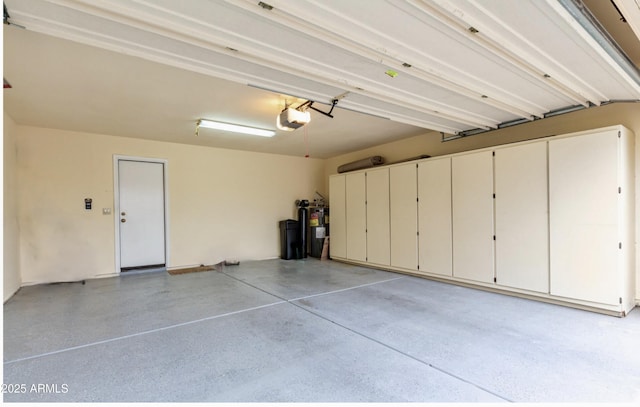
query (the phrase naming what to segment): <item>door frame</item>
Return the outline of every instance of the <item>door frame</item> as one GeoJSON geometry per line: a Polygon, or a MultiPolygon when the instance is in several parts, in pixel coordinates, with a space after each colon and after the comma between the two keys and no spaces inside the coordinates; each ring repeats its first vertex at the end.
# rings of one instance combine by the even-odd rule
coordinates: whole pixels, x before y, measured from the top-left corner
{"type": "Polygon", "coordinates": [[[135,156],[118,155],[114,154],[113,159],[114,183],[114,210],[113,215],[115,228],[115,273],[120,276],[121,272],[120,226],[119,177],[119,161],[131,161],[153,163],[159,163],[163,164],[164,212],[165,229],[164,230],[165,256],[165,268],[170,264],[169,253],[169,205],[168,182],[168,159],[151,158],[135,156]]]}

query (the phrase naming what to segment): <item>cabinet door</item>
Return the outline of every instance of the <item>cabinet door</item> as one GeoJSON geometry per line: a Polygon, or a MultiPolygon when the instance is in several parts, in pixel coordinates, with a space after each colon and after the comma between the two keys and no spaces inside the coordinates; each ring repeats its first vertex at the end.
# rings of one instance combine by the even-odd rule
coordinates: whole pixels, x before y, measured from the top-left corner
{"type": "Polygon", "coordinates": [[[366,176],[366,188],[367,236],[367,262],[380,265],[390,265],[390,241],[389,210],[389,168],[384,168],[375,170],[367,171],[366,176]]]}
{"type": "Polygon", "coordinates": [[[451,212],[451,158],[422,161],[418,167],[418,194],[419,198],[418,207],[419,235],[419,267],[420,271],[452,276],[452,235],[451,212]]]}
{"type": "Polygon", "coordinates": [[[494,276],[493,233],[493,159],[491,150],[452,157],[452,192],[453,222],[453,276],[459,278],[482,282],[493,282],[494,276]]]}
{"type": "Polygon", "coordinates": [[[616,131],[553,140],[549,142],[550,244],[550,282],[551,294],[566,297],[614,305],[619,302],[617,264],[618,239],[617,210],[618,189],[617,174],[617,152],[618,140],[616,131]]]}
{"type": "Polygon", "coordinates": [[[346,255],[348,259],[362,261],[366,261],[366,194],[365,173],[358,173],[346,174],[346,255]]]}
{"type": "Polygon", "coordinates": [[[331,257],[342,258],[346,258],[346,202],[345,175],[337,175],[331,176],[329,180],[330,196],[329,200],[331,213],[330,226],[330,238],[329,240],[331,257]]]}
{"type": "Polygon", "coordinates": [[[391,266],[412,270],[417,270],[418,266],[417,241],[417,170],[415,163],[390,168],[390,204],[391,266]]]}
{"type": "Polygon", "coordinates": [[[545,293],[549,292],[549,262],[547,155],[547,142],[538,142],[514,147],[503,148],[495,151],[494,165],[495,175],[495,217],[496,239],[495,243],[497,284],[522,289],[545,293]]]}

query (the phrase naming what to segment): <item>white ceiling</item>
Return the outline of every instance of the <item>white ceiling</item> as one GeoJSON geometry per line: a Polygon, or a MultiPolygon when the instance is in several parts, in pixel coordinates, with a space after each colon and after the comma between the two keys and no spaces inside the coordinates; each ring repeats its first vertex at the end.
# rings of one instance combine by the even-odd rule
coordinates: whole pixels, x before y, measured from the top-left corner
{"type": "MultiPolygon", "coordinates": [[[[204,1],[144,0],[5,0],[11,23],[28,29],[4,25],[4,76],[14,87],[4,91],[5,110],[20,124],[263,152],[324,158],[432,131],[454,134],[497,128],[508,122],[535,120],[557,110],[572,106],[587,107],[620,100],[640,100],[637,68],[605,50],[558,0],[405,0],[345,1],[267,0],[272,10],[256,1],[230,0],[204,1]],[[313,106],[329,112],[331,100],[338,99],[333,119],[312,110],[312,123],[291,133],[279,131],[273,139],[234,135],[202,128],[198,137],[194,136],[195,123],[200,117],[275,130],[275,119],[287,100],[295,106],[308,99],[316,102],[313,106]]],[[[633,30],[639,10],[634,0],[615,0],[620,9],[630,9],[624,41],[618,44],[634,51],[640,44],[633,30]]],[[[603,10],[612,13],[613,2],[603,10]]],[[[573,0],[562,0],[571,7],[573,0]]]]}

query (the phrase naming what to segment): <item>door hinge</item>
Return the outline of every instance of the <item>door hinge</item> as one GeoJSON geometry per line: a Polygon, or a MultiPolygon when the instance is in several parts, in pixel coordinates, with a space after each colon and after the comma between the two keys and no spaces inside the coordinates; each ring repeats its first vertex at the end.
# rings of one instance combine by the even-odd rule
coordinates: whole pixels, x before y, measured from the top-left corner
{"type": "Polygon", "coordinates": [[[621,138],[621,133],[622,132],[618,131],[618,138],[621,138]]]}
{"type": "Polygon", "coordinates": [[[418,264],[417,266],[417,270],[421,269],[420,268],[418,264]]]}
{"type": "Polygon", "coordinates": [[[493,280],[495,284],[496,282],[497,284],[497,279],[495,276],[493,280]]]}
{"type": "Polygon", "coordinates": [[[492,151],[492,156],[496,157],[495,156],[495,151],[492,151]]]}
{"type": "Polygon", "coordinates": [[[619,242],[619,249],[622,249],[622,244],[623,243],[619,242]]]}
{"type": "Polygon", "coordinates": [[[618,188],[618,193],[621,194],[621,187],[618,188]]]}
{"type": "Polygon", "coordinates": [[[623,298],[619,297],[619,303],[622,304],[622,299],[623,298]]]}
{"type": "Polygon", "coordinates": [[[495,241],[496,240],[496,236],[494,234],[493,236],[493,240],[495,241]]]}
{"type": "Polygon", "coordinates": [[[494,200],[496,198],[496,194],[494,192],[493,197],[494,200]]]}

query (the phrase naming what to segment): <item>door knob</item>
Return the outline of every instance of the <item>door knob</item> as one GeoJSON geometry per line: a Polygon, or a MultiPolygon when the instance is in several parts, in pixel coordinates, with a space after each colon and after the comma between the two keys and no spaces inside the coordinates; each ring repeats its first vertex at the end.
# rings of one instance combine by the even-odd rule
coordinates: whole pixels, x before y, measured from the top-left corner
{"type": "Polygon", "coordinates": [[[127,214],[125,212],[121,212],[121,215],[124,216],[127,214]]]}
{"type": "Polygon", "coordinates": [[[125,223],[126,221],[126,219],[121,219],[121,223],[125,223]]]}

